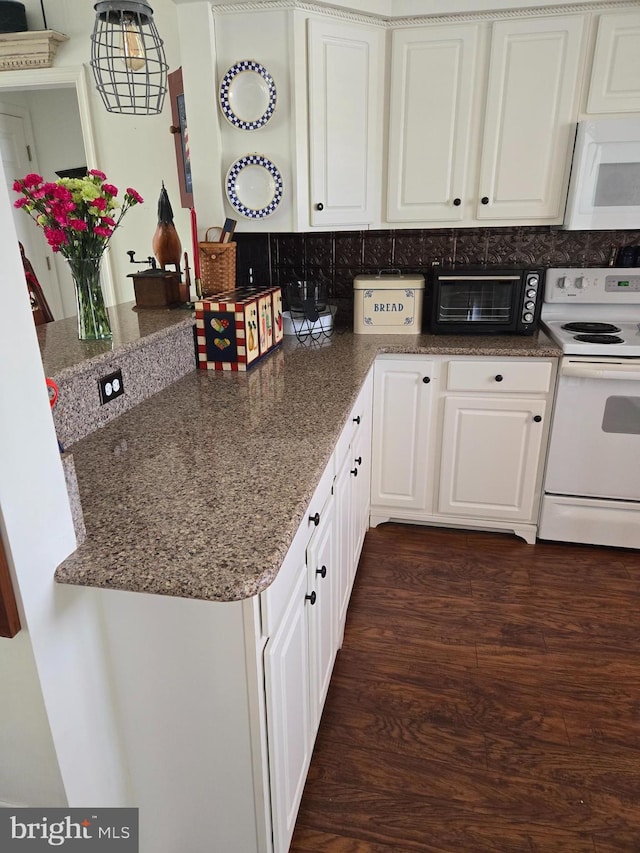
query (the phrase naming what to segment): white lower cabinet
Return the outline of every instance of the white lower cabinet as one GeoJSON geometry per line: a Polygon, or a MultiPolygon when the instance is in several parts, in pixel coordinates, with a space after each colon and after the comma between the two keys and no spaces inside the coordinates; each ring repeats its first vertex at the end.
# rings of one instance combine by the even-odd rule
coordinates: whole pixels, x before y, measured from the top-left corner
{"type": "Polygon", "coordinates": [[[338,580],[336,592],[337,624],[337,643],[341,646],[347,610],[366,531],[369,526],[372,414],[373,376],[370,373],[352,411],[343,435],[343,443],[338,445],[336,452],[337,471],[334,489],[336,508],[338,580]]]}
{"type": "Polygon", "coordinates": [[[451,396],[444,400],[439,490],[437,512],[448,515],[504,520],[508,518],[524,522],[532,520],[536,485],[542,448],[543,422],[546,407],[545,400],[505,399],[451,396]]]}
{"type": "Polygon", "coordinates": [[[265,637],[264,664],[269,783],[274,853],[286,853],[292,837],[312,751],[344,626],[344,621],[357,563],[369,520],[369,463],[371,435],[372,378],[368,377],[349,416],[330,462],[275,582],[261,597],[262,630],[265,637]]]}
{"type": "Polygon", "coordinates": [[[335,549],[334,498],[331,497],[321,513],[320,522],[307,548],[307,592],[305,599],[307,603],[309,624],[310,715],[310,723],[313,733],[317,730],[328,689],[337,650],[335,625],[337,621],[335,601],[335,590],[337,583],[337,565],[335,549]]]}
{"type": "Polygon", "coordinates": [[[269,762],[274,850],[287,850],[295,825],[298,808],[302,795],[312,752],[312,738],[310,722],[311,699],[310,695],[309,638],[309,609],[307,605],[307,576],[303,566],[294,589],[290,602],[277,633],[271,638],[265,651],[265,677],[269,762]]]}
{"type": "Polygon", "coordinates": [[[385,356],[377,358],[375,378],[371,525],[390,520],[422,522],[434,524],[511,530],[529,542],[535,541],[538,512],[556,366],[555,359],[506,359],[447,357],[385,356]]]}
{"type": "Polygon", "coordinates": [[[437,385],[436,363],[425,357],[391,356],[378,358],[375,364],[371,483],[371,503],[374,508],[383,507],[396,515],[404,510],[427,512],[430,507],[433,458],[431,447],[431,437],[434,421],[434,391],[437,385]]]}
{"type": "MultiPolygon", "coordinates": [[[[264,656],[269,765],[274,851],[287,851],[290,844],[303,791],[314,742],[329,684],[337,650],[335,627],[334,589],[336,576],[334,508],[334,498],[330,493],[325,504],[315,517],[319,523],[311,522],[313,530],[306,549],[306,559],[299,564],[298,576],[279,625],[267,643],[264,656]]],[[[307,518],[302,526],[307,529],[309,522],[307,518]]]]}

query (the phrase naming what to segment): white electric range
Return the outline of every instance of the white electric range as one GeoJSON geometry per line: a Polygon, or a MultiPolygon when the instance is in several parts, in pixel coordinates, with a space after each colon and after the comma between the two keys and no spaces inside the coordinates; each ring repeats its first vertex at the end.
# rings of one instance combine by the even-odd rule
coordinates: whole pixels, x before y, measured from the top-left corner
{"type": "Polygon", "coordinates": [[[640,548],[640,269],[551,269],[547,271],[541,318],[542,327],[562,349],[538,535],[543,539],[640,548]]]}

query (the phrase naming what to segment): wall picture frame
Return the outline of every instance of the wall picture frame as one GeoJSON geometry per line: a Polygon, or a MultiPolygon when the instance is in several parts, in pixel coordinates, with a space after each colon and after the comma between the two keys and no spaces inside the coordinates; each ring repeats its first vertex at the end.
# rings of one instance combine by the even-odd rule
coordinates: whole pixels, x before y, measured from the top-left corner
{"type": "Polygon", "coordinates": [[[193,208],[193,193],[187,120],[182,73],[181,67],[168,75],[169,96],[171,105],[172,125],[170,129],[174,137],[176,160],[179,181],[181,208],[193,208]]]}

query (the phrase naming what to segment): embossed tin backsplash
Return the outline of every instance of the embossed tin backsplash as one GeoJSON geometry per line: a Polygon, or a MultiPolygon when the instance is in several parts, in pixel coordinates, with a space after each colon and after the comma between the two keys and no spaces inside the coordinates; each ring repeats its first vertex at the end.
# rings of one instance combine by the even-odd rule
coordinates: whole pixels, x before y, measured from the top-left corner
{"type": "Polygon", "coordinates": [[[353,316],[353,281],[356,275],[374,274],[385,269],[398,269],[404,273],[427,273],[431,265],[486,265],[561,267],[606,267],[621,247],[640,244],[640,231],[569,231],[540,227],[458,229],[430,229],[308,233],[234,234],[238,247],[237,273],[239,285],[248,283],[250,274],[254,282],[281,286],[297,280],[311,280],[326,283],[330,301],[338,305],[337,323],[350,326],[353,316]]]}

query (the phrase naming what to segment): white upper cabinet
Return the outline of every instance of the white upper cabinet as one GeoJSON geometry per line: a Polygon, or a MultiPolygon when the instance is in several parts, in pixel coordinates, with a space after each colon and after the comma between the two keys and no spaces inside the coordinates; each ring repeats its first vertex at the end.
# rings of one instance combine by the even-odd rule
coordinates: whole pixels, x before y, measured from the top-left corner
{"type": "Polygon", "coordinates": [[[437,25],[395,31],[392,36],[387,221],[445,225],[452,222],[467,226],[491,219],[491,224],[530,223],[562,223],[574,129],[578,111],[585,15],[514,19],[492,23],[437,25]]]}
{"type": "Polygon", "coordinates": [[[588,113],[630,112],[640,110],[640,11],[633,11],[625,13],[601,15],[598,20],[597,37],[589,90],[587,109],[588,113]]]}
{"type": "Polygon", "coordinates": [[[481,220],[524,220],[546,222],[561,222],[564,211],[571,153],[578,107],[578,88],[585,17],[579,15],[499,22],[493,25],[483,141],[478,187],[479,203],[476,208],[476,217],[481,220]]]}
{"type": "Polygon", "coordinates": [[[379,219],[380,169],[383,75],[383,32],[380,28],[317,19],[308,21],[307,67],[308,73],[309,193],[309,221],[311,226],[368,225],[379,219]]]}
{"type": "Polygon", "coordinates": [[[389,112],[389,160],[387,190],[387,217],[389,221],[460,221],[464,214],[463,200],[467,185],[468,162],[472,128],[470,120],[476,78],[479,32],[479,25],[456,25],[452,26],[429,26],[393,31],[392,36],[391,93],[389,112]]]}

